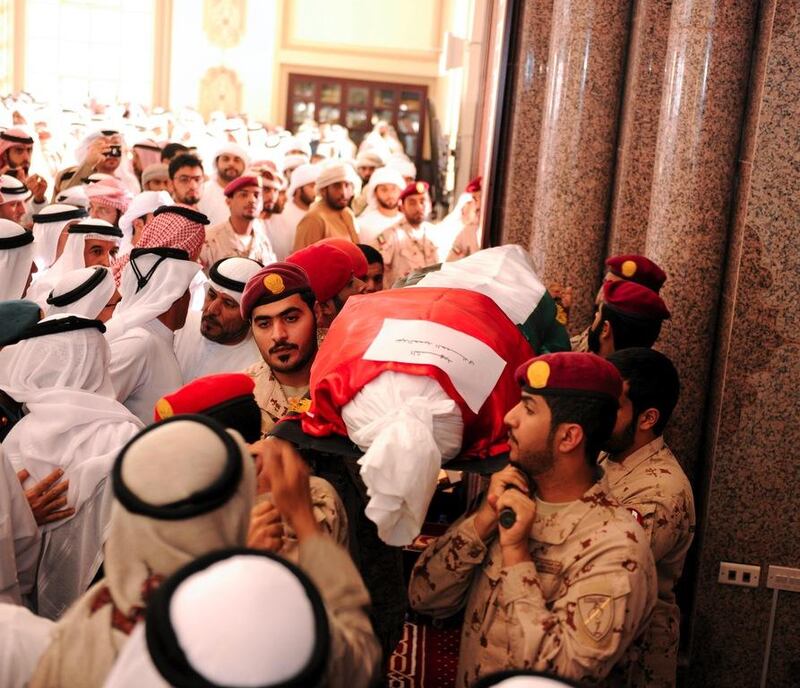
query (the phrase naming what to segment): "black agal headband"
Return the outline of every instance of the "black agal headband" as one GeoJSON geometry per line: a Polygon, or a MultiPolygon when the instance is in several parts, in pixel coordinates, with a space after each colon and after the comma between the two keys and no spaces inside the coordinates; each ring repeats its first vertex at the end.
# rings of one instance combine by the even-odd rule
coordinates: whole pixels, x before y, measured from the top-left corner
{"type": "Polygon", "coordinates": [[[174,416],[147,427],[132,438],[119,453],[112,470],[112,483],[115,496],[128,512],[160,520],[180,520],[192,518],[215,510],[230,500],[240,484],[243,471],[241,453],[238,444],[222,425],[208,417],[194,414],[187,414],[174,416]],[[224,469],[218,478],[208,486],[187,497],[168,504],[160,505],[153,505],[141,499],[125,485],[122,476],[123,464],[128,453],[143,436],[160,428],[169,423],[188,421],[201,424],[210,429],[223,443],[226,455],[224,469]]]}
{"type": "Polygon", "coordinates": [[[314,619],[315,633],[313,650],[305,667],[294,677],[279,684],[272,683],[262,688],[312,688],[321,684],[326,670],[330,645],[330,629],[324,604],[319,592],[307,574],[294,564],[281,557],[270,552],[243,548],[231,548],[210,553],[191,562],[175,573],[156,589],[148,604],[145,629],[148,652],[157,670],[169,684],[178,688],[223,688],[201,675],[190,663],[177,637],[171,616],[171,607],[173,596],[183,583],[192,576],[228,558],[239,556],[263,557],[273,561],[288,569],[300,582],[311,606],[314,619]]]}
{"type": "Polygon", "coordinates": [[[105,267],[96,266],[91,276],[85,281],[66,293],[56,296],[52,290],[46,300],[47,304],[57,307],[63,307],[72,304],[92,292],[104,279],[108,273],[105,267]]]}

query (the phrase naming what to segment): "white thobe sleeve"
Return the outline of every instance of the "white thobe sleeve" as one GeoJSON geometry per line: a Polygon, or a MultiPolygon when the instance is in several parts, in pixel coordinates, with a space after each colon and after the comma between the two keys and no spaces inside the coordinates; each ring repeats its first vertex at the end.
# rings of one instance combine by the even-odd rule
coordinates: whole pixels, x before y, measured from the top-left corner
{"type": "Polygon", "coordinates": [[[37,567],[41,543],[40,532],[17,476],[9,461],[2,454],[0,446],[0,602],[21,603],[21,597],[31,593],[35,584],[37,567]]]}

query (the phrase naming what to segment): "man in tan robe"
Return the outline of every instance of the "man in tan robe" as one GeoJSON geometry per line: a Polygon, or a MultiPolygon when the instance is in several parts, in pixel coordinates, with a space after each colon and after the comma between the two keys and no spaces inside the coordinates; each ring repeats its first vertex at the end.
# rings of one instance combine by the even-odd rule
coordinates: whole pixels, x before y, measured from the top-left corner
{"type": "Polygon", "coordinates": [[[354,194],[353,171],[349,166],[342,163],[335,162],[327,164],[321,169],[316,185],[317,194],[320,198],[315,202],[297,226],[294,247],[295,252],[324,238],[338,237],[347,239],[358,244],[355,216],[348,206],[354,194]]]}

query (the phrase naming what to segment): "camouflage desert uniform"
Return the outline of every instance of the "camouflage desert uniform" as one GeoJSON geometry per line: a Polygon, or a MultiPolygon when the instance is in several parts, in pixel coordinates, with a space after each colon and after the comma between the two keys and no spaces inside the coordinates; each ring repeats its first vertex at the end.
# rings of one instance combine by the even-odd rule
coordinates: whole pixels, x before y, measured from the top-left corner
{"type": "Polygon", "coordinates": [[[244,373],[250,376],[255,381],[254,395],[261,412],[261,432],[263,438],[270,432],[278,421],[290,413],[303,412],[309,409],[310,403],[308,396],[308,386],[296,388],[283,387],[275,377],[270,367],[263,360],[246,369],[244,373]]]}
{"type": "MultiPolygon", "coordinates": [[[[328,535],[338,544],[347,549],[349,545],[348,519],[343,503],[333,487],[327,480],[311,475],[309,479],[309,484],[313,515],[321,530],[328,535]]],[[[298,541],[295,533],[287,521],[283,520],[283,545],[278,553],[295,564],[298,560],[298,541]]],[[[262,494],[257,496],[256,503],[270,501],[270,494],[262,494]]]]}
{"type": "Polygon", "coordinates": [[[619,463],[601,458],[613,497],[626,506],[634,508],[641,514],[656,565],[658,584],[658,596],[650,625],[644,637],[641,657],[634,668],[632,685],[665,688],[675,686],[680,622],[680,611],[675,600],[674,587],[682,572],[687,553],[692,541],[695,528],[695,512],[691,485],[672,452],[659,437],[638,450],[619,463]]]}
{"type": "Polygon", "coordinates": [[[461,259],[469,256],[479,251],[480,247],[478,243],[478,226],[477,222],[472,222],[465,225],[455,238],[451,249],[446,260],[449,262],[461,259]]]}
{"type": "Polygon", "coordinates": [[[384,262],[385,271],[384,280],[386,285],[392,285],[397,280],[405,277],[412,272],[439,262],[438,249],[429,237],[435,226],[424,221],[421,226],[423,230],[421,238],[414,238],[413,230],[406,220],[403,219],[385,230],[376,237],[376,242],[384,262]]]}
{"type": "Polygon", "coordinates": [[[608,484],[603,476],[578,500],[546,514],[538,502],[529,545],[533,561],[504,568],[500,544],[494,537],[485,545],[475,531],[473,515],[455,524],[424,551],[413,571],[409,589],[410,603],[415,610],[441,617],[450,616],[466,605],[460,648],[457,686],[467,688],[481,675],[510,668],[527,668],[553,672],[561,676],[598,681],[606,676],[645,627],[656,599],[656,572],[645,534],[630,512],[608,499],[608,484]]]}

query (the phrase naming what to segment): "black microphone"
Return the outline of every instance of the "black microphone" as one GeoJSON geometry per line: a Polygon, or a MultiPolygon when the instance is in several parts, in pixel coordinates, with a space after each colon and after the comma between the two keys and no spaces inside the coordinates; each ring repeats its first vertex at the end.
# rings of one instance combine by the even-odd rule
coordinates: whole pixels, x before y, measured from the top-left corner
{"type": "MultiPolygon", "coordinates": [[[[510,529],[516,522],[516,512],[510,507],[504,507],[499,514],[498,519],[500,526],[506,529],[510,529]]],[[[512,463],[511,465],[515,467],[520,474],[524,477],[527,484],[530,485],[530,481],[526,472],[525,472],[517,465],[512,463]]],[[[509,484],[506,489],[520,490],[517,486],[512,484],[509,484]]]]}
{"type": "MultiPolygon", "coordinates": [[[[505,507],[500,511],[498,519],[500,526],[506,529],[513,527],[516,522],[516,512],[510,507],[505,507]]],[[[509,485],[507,489],[513,489],[518,490],[519,488],[514,485],[509,485]]]]}

